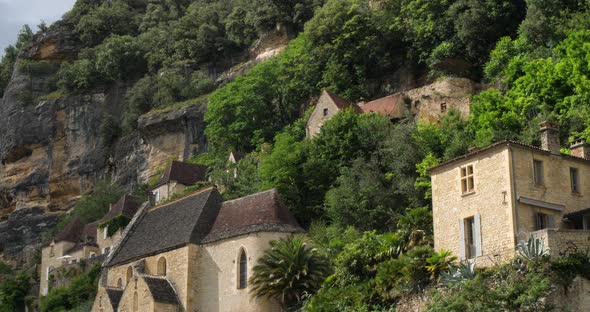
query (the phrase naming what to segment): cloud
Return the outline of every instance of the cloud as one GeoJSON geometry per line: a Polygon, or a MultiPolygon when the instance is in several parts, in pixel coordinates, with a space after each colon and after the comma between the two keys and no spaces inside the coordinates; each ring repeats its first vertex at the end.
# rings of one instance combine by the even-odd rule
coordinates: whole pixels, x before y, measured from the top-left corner
{"type": "Polygon", "coordinates": [[[11,44],[15,44],[18,33],[24,24],[28,24],[36,32],[36,27],[43,19],[48,25],[61,18],[61,16],[72,8],[76,0],[0,0],[0,54],[3,54],[4,48],[11,44]]]}

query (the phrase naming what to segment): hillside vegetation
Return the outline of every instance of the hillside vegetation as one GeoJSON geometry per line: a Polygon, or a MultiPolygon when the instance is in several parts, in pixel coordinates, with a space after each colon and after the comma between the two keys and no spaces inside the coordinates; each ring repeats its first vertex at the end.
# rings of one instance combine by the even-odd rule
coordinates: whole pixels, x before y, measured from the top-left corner
{"type": "MultiPolygon", "coordinates": [[[[206,130],[210,150],[195,160],[210,166],[212,181],[224,185],[226,199],[234,198],[275,187],[326,259],[330,259],[331,274],[314,294],[307,292],[298,306],[311,311],[392,311],[401,298],[437,285],[454,255],[433,251],[429,167],[467,152],[470,147],[482,147],[506,138],[537,145],[540,120],[559,121],[564,153],[572,140],[590,138],[590,2],[583,0],[379,0],[206,0],[114,1],[77,0],[75,7],[50,29],[63,27],[74,32],[83,48],[74,59],[62,61],[55,73],[55,92],[62,94],[83,94],[121,82],[131,85],[124,103],[125,116],[120,124],[110,121],[105,132],[113,139],[135,130],[139,116],[154,110],[163,111],[207,99],[206,130]],[[389,78],[404,68],[424,82],[450,75],[468,77],[490,87],[472,99],[471,116],[464,118],[451,110],[437,125],[416,123],[412,118],[393,124],[384,116],[343,111],[325,123],[318,137],[306,139],[304,127],[310,106],[324,88],[353,101],[389,95],[397,86],[389,78]],[[292,39],[283,53],[262,63],[229,83],[218,85],[209,68],[228,68],[243,59],[257,39],[278,28],[285,30],[292,39]],[[235,178],[226,157],[231,150],[248,154],[236,166],[238,174],[235,178]]],[[[432,311],[492,310],[499,304],[514,303],[505,310],[537,311],[547,308],[541,304],[558,272],[579,273],[588,256],[574,255],[555,264],[545,260],[522,266],[508,265],[465,278],[438,293],[432,311]],[[485,294],[484,286],[494,290],[485,294]]],[[[15,47],[8,47],[0,65],[0,92],[5,89],[19,53],[32,37],[31,30],[24,28],[15,47]]]]}

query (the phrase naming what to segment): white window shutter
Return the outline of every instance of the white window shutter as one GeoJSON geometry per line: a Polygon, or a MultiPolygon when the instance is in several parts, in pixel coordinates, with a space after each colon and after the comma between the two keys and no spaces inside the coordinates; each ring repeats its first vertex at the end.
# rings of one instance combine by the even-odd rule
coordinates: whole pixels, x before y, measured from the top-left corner
{"type": "Polygon", "coordinates": [[[474,240],[476,252],[476,256],[478,257],[482,256],[482,247],[481,226],[481,219],[479,214],[476,214],[474,218],[474,228],[475,226],[474,233],[474,240]]]}
{"type": "Polygon", "coordinates": [[[466,253],[465,234],[464,221],[463,219],[459,219],[459,241],[460,259],[462,260],[466,260],[466,253]]]}

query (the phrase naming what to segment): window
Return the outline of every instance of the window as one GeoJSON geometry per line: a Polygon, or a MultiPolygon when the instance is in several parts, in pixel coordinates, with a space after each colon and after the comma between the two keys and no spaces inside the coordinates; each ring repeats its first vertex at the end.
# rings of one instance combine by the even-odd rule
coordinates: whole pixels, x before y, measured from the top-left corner
{"type": "Polygon", "coordinates": [[[465,231],[466,255],[468,259],[470,259],[475,258],[476,252],[475,240],[476,236],[475,229],[475,219],[476,218],[473,217],[465,219],[465,231]]]}
{"type": "Polygon", "coordinates": [[[120,277],[117,281],[117,286],[118,288],[122,288],[122,280],[120,277]]]}
{"type": "Polygon", "coordinates": [[[131,266],[129,266],[126,273],[126,284],[128,284],[131,280],[133,276],[133,270],[131,266]]]}
{"type": "Polygon", "coordinates": [[[54,250],[54,246],[53,243],[50,247],[50,257],[54,257],[55,255],[54,250]]]}
{"type": "Polygon", "coordinates": [[[576,168],[570,168],[570,177],[571,187],[571,191],[575,193],[579,193],[579,178],[578,169],[576,168]]]}
{"type": "Polygon", "coordinates": [[[323,117],[327,117],[328,115],[328,110],[329,109],[325,108],[323,110],[323,117]]]}
{"type": "Polygon", "coordinates": [[[445,113],[447,110],[447,105],[444,101],[443,103],[441,103],[440,107],[441,113],[445,113]]]}
{"type": "Polygon", "coordinates": [[[110,247],[106,247],[105,249],[104,247],[102,254],[104,255],[108,255],[110,251],[110,247]]]}
{"type": "Polygon", "coordinates": [[[247,287],[247,257],[245,252],[242,248],[239,260],[238,272],[239,271],[238,277],[239,281],[238,282],[238,287],[239,289],[243,289],[247,287]]]}
{"type": "Polygon", "coordinates": [[[154,199],[156,203],[160,202],[160,194],[159,190],[157,190],[153,192],[154,196],[154,199]]]}
{"type": "Polygon", "coordinates": [[[536,218],[536,230],[540,230],[548,228],[548,226],[549,220],[548,215],[541,213],[537,213],[536,218]]]}
{"type": "Polygon", "coordinates": [[[103,239],[107,239],[108,235],[108,226],[104,226],[103,231],[103,239]]]}
{"type": "Polygon", "coordinates": [[[166,275],[166,259],[163,257],[162,257],[158,260],[157,267],[157,275],[164,276],[166,275]]]}
{"type": "Polygon", "coordinates": [[[473,167],[474,166],[470,165],[460,169],[461,171],[461,189],[463,194],[468,193],[474,192],[474,182],[473,171],[473,167]]]}
{"type": "Polygon", "coordinates": [[[542,185],[544,184],[543,169],[543,162],[539,160],[534,160],[534,165],[533,163],[534,171],[534,181],[536,185],[542,185]]]}

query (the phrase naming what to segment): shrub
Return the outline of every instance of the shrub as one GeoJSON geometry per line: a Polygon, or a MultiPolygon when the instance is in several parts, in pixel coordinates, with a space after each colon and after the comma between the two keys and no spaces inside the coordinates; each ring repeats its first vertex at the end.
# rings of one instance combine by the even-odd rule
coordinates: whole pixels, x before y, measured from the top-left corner
{"type": "Polygon", "coordinates": [[[43,297],[40,302],[40,312],[46,312],[78,309],[82,305],[87,305],[89,300],[91,300],[96,294],[98,284],[98,280],[101,269],[101,264],[97,262],[91,269],[91,270],[73,279],[70,287],[64,288],[56,288],[50,290],[46,297],[43,297]]]}

